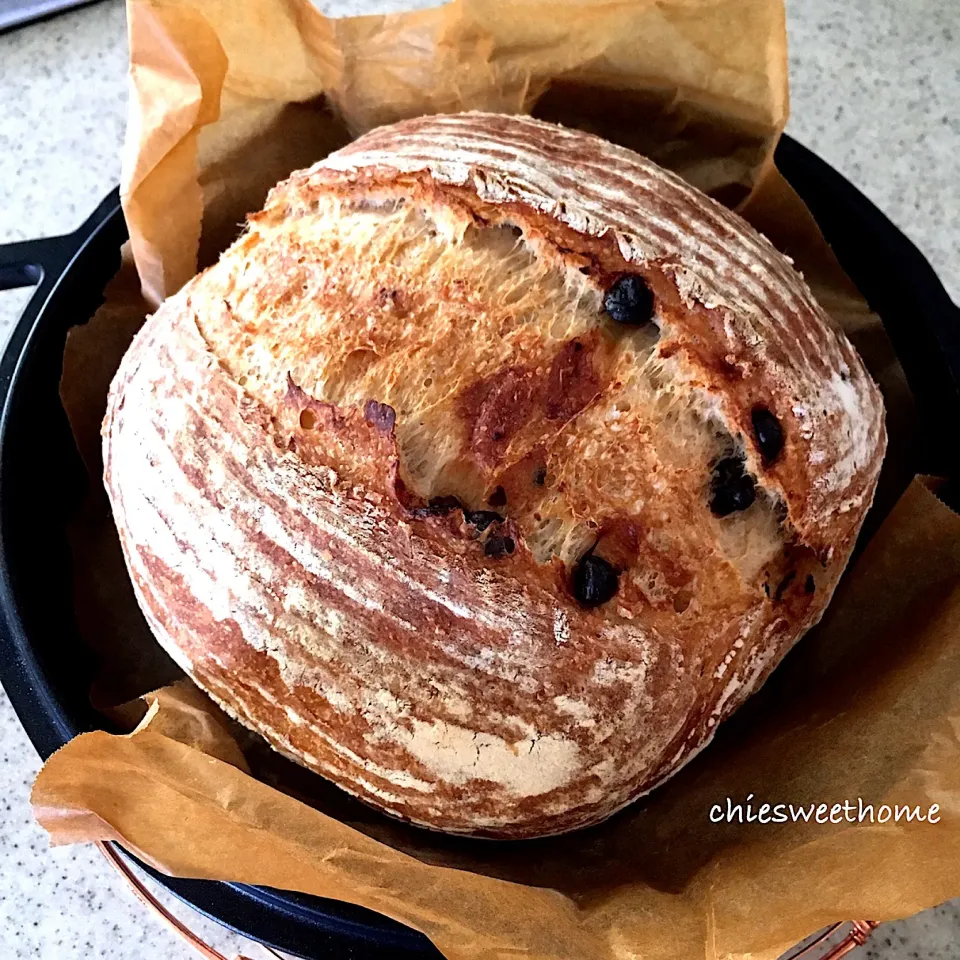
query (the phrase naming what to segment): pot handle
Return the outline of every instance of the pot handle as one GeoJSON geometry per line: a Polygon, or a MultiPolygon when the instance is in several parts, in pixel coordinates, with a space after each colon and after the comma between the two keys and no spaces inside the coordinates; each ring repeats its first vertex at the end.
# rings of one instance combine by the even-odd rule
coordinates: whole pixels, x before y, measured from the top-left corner
{"type": "Polygon", "coordinates": [[[0,291],[32,286],[48,287],[55,283],[86,238],[96,231],[116,208],[118,201],[118,191],[114,190],[100,204],[91,216],[74,232],[66,235],[15,242],[0,246],[0,291]]]}
{"type": "Polygon", "coordinates": [[[67,235],[55,237],[23,241],[0,246],[0,291],[39,285],[43,282],[44,278],[57,273],[65,264],[70,252],[72,237],[67,235]]]}

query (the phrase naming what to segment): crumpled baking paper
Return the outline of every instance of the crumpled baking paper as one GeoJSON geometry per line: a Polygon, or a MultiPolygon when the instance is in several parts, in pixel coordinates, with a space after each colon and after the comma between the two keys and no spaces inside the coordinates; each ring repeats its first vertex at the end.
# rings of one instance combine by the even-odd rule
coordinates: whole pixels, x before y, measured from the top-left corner
{"type": "Polygon", "coordinates": [[[99,424],[112,371],[146,311],[217,257],[275,181],[374,125],[425,112],[478,108],[528,113],[586,128],[641,150],[741,211],[797,262],[826,309],[851,335],[885,393],[891,442],[878,497],[857,555],[824,619],[699,756],[665,785],[600,827],[553,839],[508,844],[448,837],[394,822],[279,757],[228,719],[184,680],[131,705],[116,706],[175,679],[177,671],[152,640],[135,605],[102,489],[96,484],[72,527],[79,628],[103,663],[91,696],[132,734],[84,733],[49,759],[33,790],[34,811],[55,843],[113,839],[167,874],[261,884],[336,898],[369,907],[424,932],[450,960],[664,960],[773,958],[808,933],[837,919],[902,917],[960,893],[960,520],[938,497],[934,482],[911,480],[920,462],[914,405],[882,326],[836,264],[805,207],[772,166],[772,152],[787,116],[784,14],[780,0],[628,0],[624,2],[464,0],[411,14],[327,20],[304,0],[134,0],[129,4],[133,97],[122,190],[132,241],[102,310],[68,339],[61,395],[91,475],[99,474],[99,424]],[[938,805],[937,822],[837,823],[712,822],[728,800],[743,804],[874,804],[938,805]]]}

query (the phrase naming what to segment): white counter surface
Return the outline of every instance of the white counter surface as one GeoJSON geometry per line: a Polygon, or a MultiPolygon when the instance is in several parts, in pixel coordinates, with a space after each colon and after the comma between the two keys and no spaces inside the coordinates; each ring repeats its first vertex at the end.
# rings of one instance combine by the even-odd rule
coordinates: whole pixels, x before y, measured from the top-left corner
{"type": "MultiPolygon", "coordinates": [[[[787,130],[835,166],[881,207],[917,244],[938,271],[952,297],[960,303],[960,1],[943,0],[788,0],[791,46],[792,118],[787,130]]],[[[124,10],[117,0],[107,1],[0,36],[0,243],[66,232],[77,227],[118,179],[126,94],[124,10]]],[[[51,960],[114,960],[151,957],[190,960],[197,955],[147,914],[94,849],[48,849],[44,833],[32,822],[26,798],[40,763],[4,695],[0,691],[0,762],[5,788],[0,804],[0,957],[51,960]]],[[[958,900],[902,922],[883,925],[853,960],[953,960],[960,955],[960,904],[958,900]]],[[[16,318],[29,292],[0,293],[0,341],[16,318]]],[[[326,13],[341,15],[385,9],[377,0],[332,0],[322,5],[326,13]]],[[[232,957],[242,946],[211,923],[193,918],[190,923],[232,957]]],[[[241,948],[250,959],[269,956],[255,945],[241,948]]]]}

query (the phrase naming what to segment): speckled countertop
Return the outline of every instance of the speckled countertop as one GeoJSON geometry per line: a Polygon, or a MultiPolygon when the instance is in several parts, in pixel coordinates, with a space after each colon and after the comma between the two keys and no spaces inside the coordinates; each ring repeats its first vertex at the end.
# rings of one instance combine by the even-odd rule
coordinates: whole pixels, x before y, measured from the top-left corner
{"type": "MultiPolygon", "coordinates": [[[[791,47],[792,113],[789,131],[824,157],[869,195],[918,245],[938,271],[952,297],[960,303],[960,1],[951,0],[788,0],[791,47]]],[[[76,227],[117,180],[124,121],[126,59],[123,6],[116,0],[107,1],[0,37],[0,242],[66,232],[76,227]]],[[[157,957],[184,960],[197,956],[144,911],[96,851],[84,848],[49,850],[44,836],[31,820],[26,797],[40,764],[6,699],[0,692],[0,767],[5,789],[0,804],[0,957],[87,960],[157,957]]],[[[857,960],[953,960],[960,955],[960,905],[958,901],[877,930],[868,944],[852,955],[857,960]]],[[[0,293],[0,340],[4,340],[29,293],[0,293]]],[[[240,942],[208,921],[191,918],[191,924],[231,956],[241,949],[240,942]]],[[[322,5],[327,13],[344,14],[386,9],[384,0],[332,0],[322,5]]],[[[241,948],[250,959],[268,955],[249,943],[241,948]]]]}

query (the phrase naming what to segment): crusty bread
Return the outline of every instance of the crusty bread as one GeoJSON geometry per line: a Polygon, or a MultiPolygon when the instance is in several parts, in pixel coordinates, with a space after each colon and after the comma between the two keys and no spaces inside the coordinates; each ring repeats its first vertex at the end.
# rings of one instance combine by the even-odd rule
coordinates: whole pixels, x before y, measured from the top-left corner
{"type": "Polygon", "coordinates": [[[691,758],[824,611],[871,502],[885,446],[882,400],[861,361],[785,258],[743,221],[655,164],[598,138],[525,118],[466,114],[422,118],[379,129],[279,185],[222,260],[165,303],[141,330],[115,378],[104,428],[106,482],[137,596],[161,644],[216,701],[284,753],[393,815],[445,831],[514,838],[562,832],[599,821],[661,782],[691,758]]]}

